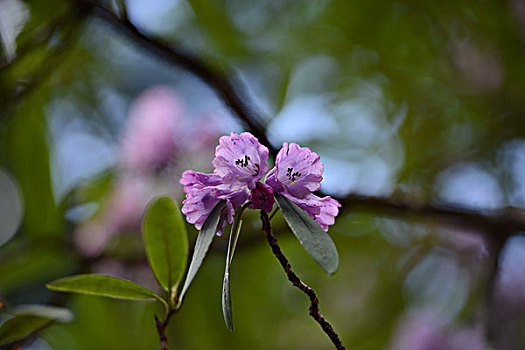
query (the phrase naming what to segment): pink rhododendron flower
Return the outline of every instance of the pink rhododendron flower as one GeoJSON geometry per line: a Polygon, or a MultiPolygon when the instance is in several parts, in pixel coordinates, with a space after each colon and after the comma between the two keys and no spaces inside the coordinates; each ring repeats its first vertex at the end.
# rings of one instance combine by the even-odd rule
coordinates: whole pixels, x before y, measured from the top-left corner
{"type": "Polygon", "coordinates": [[[216,149],[213,165],[215,168],[215,173],[222,177],[224,183],[230,183],[241,182],[246,183],[249,189],[255,188],[255,184],[268,172],[269,168],[266,162],[268,158],[268,148],[259,143],[257,139],[251,134],[247,132],[239,134],[232,132],[230,136],[224,136],[219,139],[219,144],[216,149]]]}
{"type": "Polygon", "coordinates": [[[331,197],[327,196],[321,198],[313,194],[311,194],[305,198],[297,198],[287,193],[281,193],[288,199],[296,204],[318,223],[324,231],[328,231],[328,226],[335,224],[335,218],[338,214],[339,210],[338,208],[341,207],[340,203],[331,197]]]}
{"type": "Polygon", "coordinates": [[[209,186],[216,186],[222,184],[222,180],[221,177],[215,174],[207,174],[188,170],[183,172],[181,180],[179,181],[184,187],[184,192],[188,194],[192,191],[194,187],[201,188],[209,186]]]}
{"type": "Polygon", "coordinates": [[[268,174],[266,178],[266,184],[272,187],[275,193],[281,194],[296,204],[318,223],[324,231],[328,231],[328,226],[334,224],[339,211],[340,203],[328,196],[321,198],[311,193],[320,188],[324,167],[320,160],[320,156],[306,147],[301,147],[294,143],[289,144],[284,142],[282,148],[277,155],[275,166],[268,174]]]}
{"type": "Polygon", "coordinates": [[[230,136],[221,137],[217,146],[213,163],[215,170],[213,174],[206,174],[189,171],[184,172],[180,181],[187,195],[182,210],[188,221],[200,229],[211,211],[220,200],[226,200],[227,204],[224,212],[221,217],[219,233],[223,230],[225,225],[233,221],[234,210],[244,204],[248,199],[252,202],[250,208],[271,212],[274,202],[274,193],[280,193],[304,210],[326,231],[330,225],[334,224],[340,205],[337,201],[329,197],[320,198],[312,193],[320,188],[320,184],[324,167],[318,155],[306,147],[301,147],[294,143],[289,145],[285,142],[277,155],[275,167],[268,173],[269,166],[266,163],[269,151],[265,146],[261,145],[253,135],[247,132],[239,134],[232,132],[230,136]],[[267,172],[266,184],[259,182],[267,172]]]}
{"type": "Polygon", "coordinates": [[[275,192],[279,192],[288,193],[296,198],[305,198],[312,192],[320,189],[324,167],[320,160],[320,156],[306,147],[301,147],[294,143],[289,144],[284,141],[282,149],[279,152],[276,158],[275,166],[268,174],[266,180],[266,184],[272,186],[275,192]]]}
{"type": "Polygon", "coordinates": [[[176,147],[174,136],[180,125],[181,104],[171,88],[159,86],[145,91],[137,98],[130,111],[128,124],[121,143],[121,164],[126,170],[145,171],[166,164],[173,155],[176,147]]]}
{"type": "Polygon", "coordinates": [[[234,210],[242,205],[249,198],[249,191],[247,186],[243,183],[233,184],[225,184],[221,182],[221,178],[215,174],[204,174],[188,170],[183,173],[180,183],[184,185],[184,190],[187,195],[183,203],[182,211],[186,216],[187,221],[200,230],[206,219],[215,206],[222,200],[226,200],[226,206],[222,213],[217,234],[221,236],[226,225],[233,222],[234,210]]]}

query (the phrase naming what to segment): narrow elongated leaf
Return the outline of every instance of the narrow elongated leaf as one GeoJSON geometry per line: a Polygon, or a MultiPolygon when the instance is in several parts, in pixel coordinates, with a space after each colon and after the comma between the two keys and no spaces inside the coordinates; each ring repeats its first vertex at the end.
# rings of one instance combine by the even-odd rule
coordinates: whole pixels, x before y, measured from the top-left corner
{"type": "Polygon", "coordinates": [[[231,303],[230,285],[230,281],[229,277],[230,273],[230,268],[238,238],[241,228],[242,224],[242,220],[239,219],[242,214],[242,210],[239,210],[236,214],[235,220],[231,228],[226,259],[225,271],[224,275],[222,291],[222,308],[225,321],[226,325],[233,331],[233,319],[231,303]]]}
{"type": "Polygon", "coordinates": [[[188,271],[179,299],[179,303],[181,303],[183,298],[189,287],[200,267],[212,241],[216,233],[220,218],[220,214],[226,203],[225,201],[221,201],[213,209],[204,223],[197,237],[191,262],[188,271]]]}
{"type": "Polygon", "coordinates": [[[68,309],[64,308],[45,305],[21,305],[11,309],[11,313],[12,313],[18,316],[36,316],[51,319],[62,322],[71,322],[74,317],[73,313],[68,309]]]}
{"type": "Polygon", "coordinates": [[[0,327],[0,346],[21,340],[45,328],[54,323],[53,319],[30,315],[23,315],[19,316],[16,316],[3,323],[0,327]]]}
{"type": "Polygon", "coordinates": [[[58,291],[108,297],[117,299],[132,300],[158,300],[165,303],[161,298],[151,291],[131,281],[107,275],[91,274],[79,275],[63,278],[52,282],[46,285],[47,289],[58,291]]]}
{"type": "Polygon", "coordinates": [[[47,327],[56,321],[61,322],[69,322],[73,320],[73,314],[70,310],[63,308],[44,305],[22,305],[9,310],[15,316],[0,325],[0,346],[23,339],[47,327]]]}
{"type": "Polygon", "coordinates": [[[336,272],[338,268],[338,254],[335,245],[329,235],[321,229],[321,227],[303,210],[283,196],[276,194],[275,198],[282,212],[284,217],[294,234],[306,250],[314,259],[328,274],[332,274],[336,272]]]}
{"type": "Polygon", "coordinates": [[[188,255],[188,239],[186,229],[179,209],[172,199],[168,197],[163,197],[158,199],[148,206],[145,215],[143,225],[143,231],[148,260],[156,278],[159,283],[166,291],[175,290],[179,284],[184,274],[186,267],[188,255]]]}

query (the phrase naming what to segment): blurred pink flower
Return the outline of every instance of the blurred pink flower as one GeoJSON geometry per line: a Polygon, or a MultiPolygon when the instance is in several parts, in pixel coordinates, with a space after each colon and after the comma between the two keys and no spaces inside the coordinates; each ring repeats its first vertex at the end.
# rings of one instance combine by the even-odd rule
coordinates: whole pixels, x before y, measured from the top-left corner
{"type": "Polygon", "coordinates": [[[139,227],[141,220],[141,215],[149,200],[153,194],[153,185],[146,179],[139,177],[125,176],[119,180],[114,188],[109,201],[107,209],[105,211],[106,221],[113,231],[131,227],[139,227]]]}
{"type": "Polygon", "coordinates": [[[139,233],[142,216],[148,201],[156,195],[165,194],[176,197],[182,194],[174,181],[180,175],[177,163],[195,163],[206,157],[204,165],[194,164],[205,171],[211,161],[206,153],[216,141],[220,128],[212,118],[207,118],[205,122],[201,121],[189,123],[183,121],[182,104],[175,91],[167,86],[156,86],[146,90],[139,95],[130,108],[126,127],[118,148],[119,167],[115,170],[119,177],[115,182],[107,196],[102,201],[100,210],[93,219],[77,228],[74,240],[80,252],[89,256],[100,254],[113,236],[126,230],[139,233]]]}
{"type": "Polygon", "coordinates": [[[182,107],[176,94],[170,87],[158,86],[144,91],[136,100],[129,111],[128,124],[120,144],[120,161],[123,169],[134,171],[147,171],[166,164],[174,154],[176,149],[175,134],[180,130],[182,107]]]}
{"type": "Polygon", "coordinates": [[[525,339],[523,336],[525,329],[525,237],[517,236],[509,239],[505,246],[499,261],[499,271],[494,292],[491,311],[491,327],[494,333],[494,338],[495,344],[498,348],[507,349],[525,349],[525,339]]]}
{"type": "Polygon", "coordinates": [[[74,236],[74,243],[80,253],[85,256],[95,256],[100,253],[112,235],[112,233],[105,224],[97,221],[91,221],[76,228],[74,236]]]}
{"type": "Polygon", "coordinates": [[[483,330],[481,327],[471,327],[453,328],[448,325],[438,316],[426,311],[419,310],[410,312],[402,318],[396,330],[391,344],[389,350],[481,350],[486,349],[483,330]]]}
{"type": "Polygon", "coordinates": [[[113,189],[98,218],[81,226],[76,230],[75,237],[75,243],[80,251],[87,256],[92,256],[100,253],[109,240],[117,233],[126,228],[139,230],[142,213],[148,201],[153,195],[152,185],[142,178],[134,176],[126,176],[119,180],[113,189]]]}

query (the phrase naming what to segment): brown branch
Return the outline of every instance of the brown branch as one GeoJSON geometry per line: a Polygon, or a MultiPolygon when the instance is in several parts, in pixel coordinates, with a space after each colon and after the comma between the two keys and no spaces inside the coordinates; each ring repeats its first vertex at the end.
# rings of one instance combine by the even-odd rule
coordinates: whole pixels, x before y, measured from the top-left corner
{"type": "Polygon", "coordinates": [[[174,312],[175,311],[171,310],[166,314],[166,316],[163,321],[159,321],[161,320],[155,315],[154,316],[157,332],[159,336],[160,344],[160,350],[167,350],[168,348],[168,343],[165,331],[168,322],[171,316],[172,316],[174,312]]]}
{"type": "Polygon", "coordinates": [[[340,338],[331,325],[321,314],[319,308],[319,301],[315,291],[300,280],[300,278],[294,273],[290,264],[280,248],[276,238],[272,231],[270,220],[266,212],[261,210],[262,229],[272,250],[273,253],[279,261],[281,265],[286,273],[288,278],[292,284],[306,294],[310,300],[309,314],[315,321],[319,323],[323,330],[328,336],[337,349],[346,349],[340,338]]]}
{"type": "Polygon", "coordinates": [[[466,227],[478,229],[480,233],[489,235],[497,235],[501,237],[508,237],[516,231],[521,231],[525,230],[525,211],[517,208],[508,208],[497,210],[472,210],[448,204],[444,205],[434,205],[422,203],[406,198],[389,198],[351,194],[339,200],[345,209],[354,208],[362,208],[366,209],[389,216],[419,219],[433,219],[437,221],[455,226],[466,227]]]}
{"type": "Polygon", "coordinates": [[[495,330],[498,325],[493,323],[491,315],[495,311],[494,299],[498,280],[499,268],[499,264],[502,252],[508,240],[508,236],[491,235],[487,237],[487,242],[489,253],[491,258],[488,271],[488,275],[485,292],[485,313],[484,318],[486,335],[488,342],[495,346],[495,330]]]}
{"type": "Polygon", "coordinates": [[[161,39],[145,34],[136,27],[129,20],[120,18],[111,11],[96,1],[76,0],[79,3],[90,3],[97,10],[93,13],[116,30],[125,35],[136,43],[170,64],[181,67],[192,73],[206,83],[209,87],[213,89],[216,93],[262,143],[268,146],[272,154],[277,154],[277,150],[273,147],[266,136],[264,127],[259,118],[248,104],[244,103],[248,98],[240,93],[241,89],[237,89],[233,86],[240,86],[240,82],[236,80],[235,84],[224,74],[212,69],[203,61],[199,58],[191,54],[180,47],[168,44],[161,39]]]}

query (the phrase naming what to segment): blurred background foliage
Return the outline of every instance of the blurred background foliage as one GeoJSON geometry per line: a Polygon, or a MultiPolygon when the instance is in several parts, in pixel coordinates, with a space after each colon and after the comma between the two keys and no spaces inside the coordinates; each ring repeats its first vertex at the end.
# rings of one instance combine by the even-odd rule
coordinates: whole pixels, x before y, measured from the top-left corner
{"type": "MultiPolygon", "coordinates": [[[[278,149],[283,141],[297,142],[319,153],[326,167],[322,191],[340,199],[352,193],[394,199],[401,196],[416,202],[478,210],[482,213],[512,207],[519,214],[525,203],[525,2],[518,0],[500,1],[469,0],[441,1],[352,1],[126,0],[128,19],[145,33],[199,56],[209,67],[236,80],[247,105],[259,112],[269,140],[278,149]]],[[[48,0],[0,0],[0,245],[0,297],[7,307],[34,302],[68,306],[75,312],[75,322],[52,326],[22,346],[28,349],[154,349],[159,346],[152,315],[158,306],[46,292],[44,283],[73,273],[94,272],[114,274],[153,287],[155,283],[148,269],[140,231],[142,211],[149,198],[166,193],[182,201],[182,187],[177,183],[183,169],[209,171],[219,135],[247,129],[206,84],[184,69],[163,60],[107,23],[103,17],[90,14],[84,1],[48,0]],[[173,142],[155,143],[165,130],[173,142]]],[[[340,271],[328,278],[291,235],[279,213],[273,228],[296,272],[319,293],[322,311],[350,349],[525,349],[525,239],[517,234],[504,245],[490,300],[486,299],[494,259],[481,227],[457,227],[415,217],[388,218],[372,209],[343,208],[330,232],[340,252],[340,271]]],[[[307,314],[307,299],[291,286],[263,239],[257,213],[248,213],[230,276],[236,332],[230,333],[222,321],[220,295],[227,239],[218,237],[181,309],[168,326],[170,344],[179,349],[328,349],[332,344],[307,314]]],[[[120,2],[105,1],[101,3],[118,14],[120,2]]],[[[188,226],[192,242],[197,231],[188,226]]]]}

